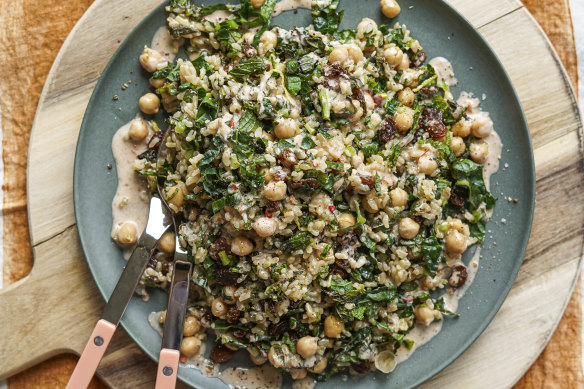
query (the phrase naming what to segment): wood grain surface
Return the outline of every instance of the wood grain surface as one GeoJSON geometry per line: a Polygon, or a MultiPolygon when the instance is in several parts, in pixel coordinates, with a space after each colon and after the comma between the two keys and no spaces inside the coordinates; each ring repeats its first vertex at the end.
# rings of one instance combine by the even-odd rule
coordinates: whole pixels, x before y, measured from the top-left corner
{"type": "MultiPolygon", "coordinates": [[[[31,269],[33,261],[29,239],[25,197],[26,191],[25,179],[27,156],[19,150],[28,149],[30,130],[43,84],[60,47],[74,25],[92,2],[88,0],[62,1],[46,0],[41,8],[34,0],[2,0],[0,6],[0,52],[6,53],[4,65],[12,76],[4,78],[0,83],[0,108],[2,112],[4,179],[4,277],[5,285],[25,277],[31,269]]],[[[516,386],[518,388],[583,387],[581,363],[581,309],[579,288],[576,288],[565,314],[549,344],[540,357],[516,386]]],[[[541,24],[554,45],[572,81],[576,81],[576,60],[567,0],[524,0],[525,4],[541,24]]],[[[145,371],[154,371],[154,365],[128,338],[122,331],[118,332],[100,371],[107,374],[108,383],[116,387],[141,387],[150,382],[146,376],[142,382],[138,377],[145,371]]],[[[532,133],[535,147],[542,146],[538,167],[538,203],[554,204],[555,198],[550,193],[552,189],[567,182],[571,174],[579,175],[580,155],[569,155],[565,164],[560,166],[543,155],[553,147],[548,145],[550,132],[543,123],[547,117],[527,112],[531,128],[541,129],[542,134],[532,133]]],[[[77,358],[70,355],[60,355],[9,378],[9,388],[60,388],[64,386],[77,358]]],[[[75,245],[77,231],[72,227],[71,214],[60,214],[55,217],[62,228],[55,230],[52,217],[40,223],[34,242],[36,254],[53,255],[64,245],[75,245]],[[56,238],[55,231],[66,231],[56,238]]],[[[505,15],[517,11],[517,4],[511,0],[498,0],[499,7],[487,7],[471,21],[477,26],[483,26],[483,34],[496,37],[497,22],[505,15]]],[[[561,208],[557,215],[551,215],[542,206],[536,212],[533,236],[550,236],[542,231],[557,224],[561,230],[562,217],[584,214],[578,209],[561,208]]],[[[531,275],[541,272],[536,259],[553,251],[555,246],[553,241],[535,245],[531,241],[524,265],[531,275]]],[[[567,238],[562,241],[565,250],[572,249],[571,256],[581,256],[582,241],[576,237],[583,234],[581,225],[565,233],[567,238]]],[[[581,181],[565,187],[566,194],[574,201],[584,202],[581,181]]],[[[86,291],[98,307],[103,304],[89,278],[86,291]]],[[[75,85],[75,75],[64,75],[58,83],[75,85]]],[[[466,8],[475,6],[468,1],[453,1],[464,13],[466,8]]],[[[42,319],[42,312],[31,312],[31,323],[42,319]]],[[[560,145],[565,141],[564,132],[553,135],[560,145]]],[[[529,276],[522,272],[517,284],[527,283],[529,276]]],[[[38,345],[30,344],[23,351],[37,352],[38,345]]],[[[93,381],[92,388],[106,388],[105,384],[93,381]]],[[[47,177],[47,191],[55,177],[47,177]]],[[[80,96],[90,95],[91,89],[81,91],[80,96]]],[[[496,49],[507,50],[504,45],[497,46],[490,42],[496,49]]],[[[45,191],[28,195],[47,196],[45,191]]],[[[521,96],[525,106],[530,96],[521,96]]],[[[572,129],[563,129],[567,134],[572,129]]],[[[62,141],[57,136],[54,142],[62,141]]],[[[78,252],[79,247],[70,247],[78,252]]]]}

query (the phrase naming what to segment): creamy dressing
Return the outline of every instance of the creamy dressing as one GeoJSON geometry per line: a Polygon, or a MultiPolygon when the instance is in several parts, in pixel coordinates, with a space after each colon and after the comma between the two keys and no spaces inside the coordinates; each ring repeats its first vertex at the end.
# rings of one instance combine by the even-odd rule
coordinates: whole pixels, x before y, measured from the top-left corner
{"type": "Polygon", "coordinates": [[[160,315],[163,311],[159,311],[161,312],[151,312],[148,316],[148,322],[154,330],[155,329],[162,337],[163,333],[163,328],[159,321],[160,315]]]}
{"type": "MultiPolygon", "coordinates": [[[[116,242],[118,229],[125,223],[132,223],[136,226],[137,236],[141,235],[145,228],[148,216],[149,199],[150,195],[145,180],[136,173],[133,168],[133,164],[137,156],[148,149],[146,142],[150,137],[151,133],[151,128],[149,135],[144,140],[137,142],[132,141],[129,137],[128,133],[131,123],[135,120],[143,120],[137,117],[117,130],[112,140],[112,150],[116,165],[118,180],[118,184],[115,196],[112,202],[112,213],[113,223],[111,236],[116,242]]],[[[123,247],[124,258],[128,259],[133,247],[123,247]]]]}
{"type": "Polygon", "coordinates": [[[449,86],[453,86],[457,85],[458,81],[455,77],[452,65],[451,65],[450,61],[443,57],[437,57],[430,60],[429,63],[435,70],[438,77],[438,84],[445,84],[449,86]]]}
{"type": "Polygon", "coordinates": [[[276,4],[272,13],[273,18],[274,17],[286,11],[301,8],[311,9],[312,0],[282,0],[276,4]]]}
{"type": "MultiPolygon", "coordinates": [[[[282,387],[282,376],[278,370],[268,363],[263,364],[265,365],[248,369],[240,368],[228,368],[219,374],[219,378],[225,383],[235,388],[264,389],[278,389],[282,387]]],[[[296,389],[311,389],[307,386],[302,386],[296,389]]]]}
{"type": "Polygon", "coordinates": [[[181,40],[173,39],[170,34],[169,29],[165,26],[159,28],[156,32],[152,40],[151,44],[151,48],[158,51],[162,54],[164,59],[168,62],[172,62],[176,56],[178,52],[179,45],[181,40]]]}
{"type": "Polygon", "coordinates": [[[203,19],[210,21],[214,23],[219,23],[222,21],[235,18],[231,12],[224,10],[218,10],[204,17],[203,19]]]}
{"type": "Polygon", "coordinates": [[[313,389],[316,385],[316,381],[310,377],[306,377],[306,378],[299,380],[294,381],[292,385],[292,389],[313,389]]]}

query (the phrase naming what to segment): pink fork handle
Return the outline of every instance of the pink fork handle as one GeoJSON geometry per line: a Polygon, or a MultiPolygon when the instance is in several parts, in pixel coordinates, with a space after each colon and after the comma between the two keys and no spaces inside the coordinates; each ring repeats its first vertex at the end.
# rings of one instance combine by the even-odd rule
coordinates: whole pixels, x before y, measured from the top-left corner
{"type": "Polygon", "coordinates": [[[101,318],[97,323],[93,331],[89,340],[84,349],[68,383],[65,389],[74,389],[87,388],[111,340],[116,329],[115,325],[101,318]]]}
{"type": "Polygon", "coordinates": [[[180,353],[178,350],[162,348],[160,352],[155,389],[174,389],[176,384],[180,353]]]}

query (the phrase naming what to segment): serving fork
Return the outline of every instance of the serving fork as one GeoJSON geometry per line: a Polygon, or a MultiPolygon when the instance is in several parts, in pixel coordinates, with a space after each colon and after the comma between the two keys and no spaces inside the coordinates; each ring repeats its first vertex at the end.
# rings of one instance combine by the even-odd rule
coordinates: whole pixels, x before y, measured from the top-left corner
{"type": "Polygon", "coordinates": [[[134,293],[135,289],[159,239],[172,225],[173,219],[168,217],[163,201],[159,198],[153,196],[150,200],[147,225],[129,259],[105,307],[100,319],[97,323],[83,351],[66,387],[68,389],[87,388],[109,344],[130,300],[134,293]]]}

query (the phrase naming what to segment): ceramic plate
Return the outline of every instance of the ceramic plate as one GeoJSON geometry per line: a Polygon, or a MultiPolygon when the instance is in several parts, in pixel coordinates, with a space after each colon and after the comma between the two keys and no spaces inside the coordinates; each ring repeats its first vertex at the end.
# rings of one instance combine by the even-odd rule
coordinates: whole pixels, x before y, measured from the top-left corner
{"type": "MultiPolygon", "coordinates": [[[[533,157],[528,128],[517,96],[503,67],[479,33],[459,14],[442,0],[417,0],[412,10],[405,6],[395,21],[406,24],[424,48],[429,58],[443,56],[451,60],[459,85],[453,90],[456,97],[463,89],[484,98],[480,107],[489,112],[504,145],[500,170],[491,179],[491,192],[498,198],[493,217],[488,226],[478,274],[459,306],[460,319],[446,318],[441,332],[388,375],[372,373],[358,379],[350,378],[345,383],[338,377],[317,385],[319,389],[339,387],[368,388],[406,388],[418,385],[435,375],[460,355],[482,332],[497,312],[511,288],[523,259],[532,221],[535,182],[533,157]],[[518,203],[508,202],[507,197],[520,199],[518,203]]],[[[103,298],[109,298],[125,264],[120,250],[110,239],[112,221],[111,203],[116,190],[117,180],[115,169],[107,170],[107,164],[114,164],[111,148],[112,137],[118,128],[132,119],[138,111],[137,99],[149,90],[148,75],[140,66],[138,58],[145,44],[149,44],[156,30],[165,24],[166,15],[162,4],[142,21],[120,46],[104,71],[94,91],[86,111],[78,141],[74,175],[74,201],[80,239],[90,269],[103,298]],[[126,91],[120,91],[120,86],[131,78],[132,82],[126,91]],[[116,102],[111,98],[117,94],[121,97],[116,102]]],[[[165,309],[168,295],[155,289],[147,303],[137,296],[133,298],[121,322],[127,332],[152,359],[157,359],[162,338],[147,322],[148,313],[165,309]]],[[[370,17],[380,24],[390,22],[380,13],[379,0],[341,1],[341,6],[345,11],[342,28],[354,28],[364,16],[370,17]]],[[[180,368],[179,378],[190,385],[208,388],[226,388],[220,379],[206,377],[194,368],[180,368]]],[[[290,11],[275,18],[272,23],[286,28],[310,24],[311,18],[309,10],[300,10],[297,14],[290,11]]],[[[250,366],[249,357],[241,352],[227,365],[250,366]]],[[[464,257],[467,262],[475,251],[471,248],[464,257]]],[[[219,1],[205,1],[206,6],[219,1]]]]}

